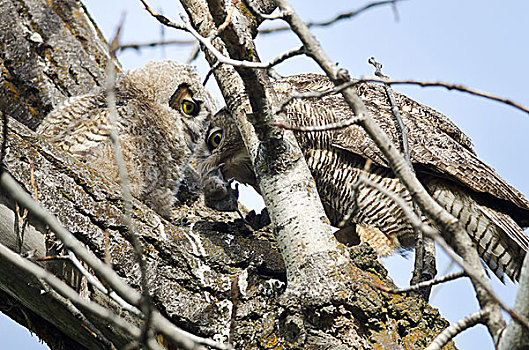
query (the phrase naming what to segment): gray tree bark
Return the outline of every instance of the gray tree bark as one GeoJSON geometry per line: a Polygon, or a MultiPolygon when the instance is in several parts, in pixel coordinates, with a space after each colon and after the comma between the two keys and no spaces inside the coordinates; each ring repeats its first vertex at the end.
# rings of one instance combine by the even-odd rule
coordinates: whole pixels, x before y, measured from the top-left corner
{"type": "MultiPolygon", "coordinates": [[[[447,325],[438,312],[419,299],[400,295],[387,295],[373,285],[393,286],[372,250],[362,245],[349,250],[350,258],[342,278],[347,283],[329,285],[323,298],[302,299],[285,292],[286,271],[275,240],[268,229],[251,233],[244,224],[230,215],[213,212],[198,202],[179,208],[182,219],[169,223],[141,203],[133,202],[132,222],[144,246],[150,291],[157,309],[180,327],[197,335],[226,341],[229,335],[235,348],[298,348],[330,346],[340,348],[423,348],[447,325]]],[[[138,287],[140,278],[127,230],[122,219],[122,201],[118,186],[101,177],[97,172],[56,150],[32,132],[47,113],[67,97],[83,93],[105,82],[105,66],[111,62],[103,37],[79,1],[8,0],[0,2],[0,64],[2,68],[0,110],[9,116],[7,149],[2,166],[32,195],[38,190],[38,202],[58,217],[61,223],[102,260],[108,251],[113,269],[131,286],[138,287]],[[30,180],[33,171],[36,185],[30,180]]],[[[0,258],[0,311],[37,334],[53,349],[122,347],[133,339],[106,322],[78,309],[36,278],[0,258]]],[[[34,251],[37,257],[54,255],[61,250],[54,246],[46,227],[29,215],[24,229],[23,209],[19,207],[3,189],[0,193],[0,242],[19,254],[34,251]]],[[[111,309],[137,325],[141,321],[91,286],[68,261],[52,260],[38,263],[63,279],[83,295],[111,309]]]]}

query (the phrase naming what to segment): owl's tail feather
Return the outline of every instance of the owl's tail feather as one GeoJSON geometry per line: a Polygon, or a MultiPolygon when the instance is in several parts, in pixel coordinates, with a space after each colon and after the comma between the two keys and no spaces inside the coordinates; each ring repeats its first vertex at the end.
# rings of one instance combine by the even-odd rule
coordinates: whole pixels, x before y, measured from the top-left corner
{"type": "Polygon", "coordinates": [[[522,229],[509,215],[480,203],[470,195],[454,184],[448,184],[433,180],[426,185],[434,198],[459,220],[468,233],[475,244],[480,256],[499,279],[504,282],[504,272],[513,281],[518,281],[522,264],[526,253],[529,249],[529,238],[522,229]]]}

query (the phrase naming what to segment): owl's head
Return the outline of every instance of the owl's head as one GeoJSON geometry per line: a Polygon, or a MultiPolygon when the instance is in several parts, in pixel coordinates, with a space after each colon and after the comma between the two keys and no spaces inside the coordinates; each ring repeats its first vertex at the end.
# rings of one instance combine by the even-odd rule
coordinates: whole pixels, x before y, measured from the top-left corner
{"type": "Polygon", "coordinates": [[[245,146],[237,126],[232,116],[227,109],[223,108],[210,119],[205,132],[198,146],[194,157],[201,177],[201,186],[207,206],[217,210],[228,211],[237,210],[238,188],[232,189],[230,185],[234,179],[238,182],[251,185],[258,191],[257,181],[245,146]]]}
{"type": "Polygon", "coordinates": [[[223,175],[227,180],[234,179],[242,183],[251,185],[257,188],[256,178],[247,151],[233,117],[227,109],[223,108],[213,116],[208,124],[206,131],[198,149],[197,156],[199,164],[199,170],[202,176],[206,176],[212,170],[219,167],[223,175]]]}
{"type": "Polygon", "coordinates": [[[155,105],[164,116],[173,115],[175,120],[181,120],[190,149],[197,142],[204,129],[206,121],[210,118],[216,107],[214,100],[202,84],[200,78],[193,68],[189,66],[167,60],[165,61],[152,61],[142,67],[130,71],[123,76],[119,84],[129,85],[132,89],[121,89],[121,91],[134,90],[140,92],[150,104],[155,105]]]}

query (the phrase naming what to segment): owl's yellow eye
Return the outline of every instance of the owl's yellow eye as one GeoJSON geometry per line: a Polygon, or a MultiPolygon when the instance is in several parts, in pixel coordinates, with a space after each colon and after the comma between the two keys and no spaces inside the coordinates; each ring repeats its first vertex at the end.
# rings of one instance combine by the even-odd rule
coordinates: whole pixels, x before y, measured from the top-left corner
{"type": "Polygon", "coordinates": [[[223,131],[221,130],[217,130],[209,135],[207,142],[208,147],[210,150],[211,151],[217,148],[220,144],[222,140],[223,135],[223,131]]]}
{"type": "Polygon", "coordinates": [[[184,114],[192,116],[196,116],[198,114],[199,108],[199,107],[194,101],[185,99],[181,103],[181,109],[184,114]]]}

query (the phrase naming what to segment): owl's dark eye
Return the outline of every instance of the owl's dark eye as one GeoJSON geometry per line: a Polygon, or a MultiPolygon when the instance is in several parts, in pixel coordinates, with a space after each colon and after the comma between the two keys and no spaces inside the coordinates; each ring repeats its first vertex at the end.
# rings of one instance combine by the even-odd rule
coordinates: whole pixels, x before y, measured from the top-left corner
{"type": "Polygon", "coordinates": [[[210,134],[207,141],[207,145],[210,151],[211,151],[217,148],[220,144],[222,140],[223,135],[223,131],[221,130],[217,130],[210,134]]]}
{"type": "Polygon", "coordinates": [[[191,100],[185,99],[181,102],[181,111],[185,114],[191,116],[195,116],[199,113],[199,108],[198,104],[191,100]]]}

